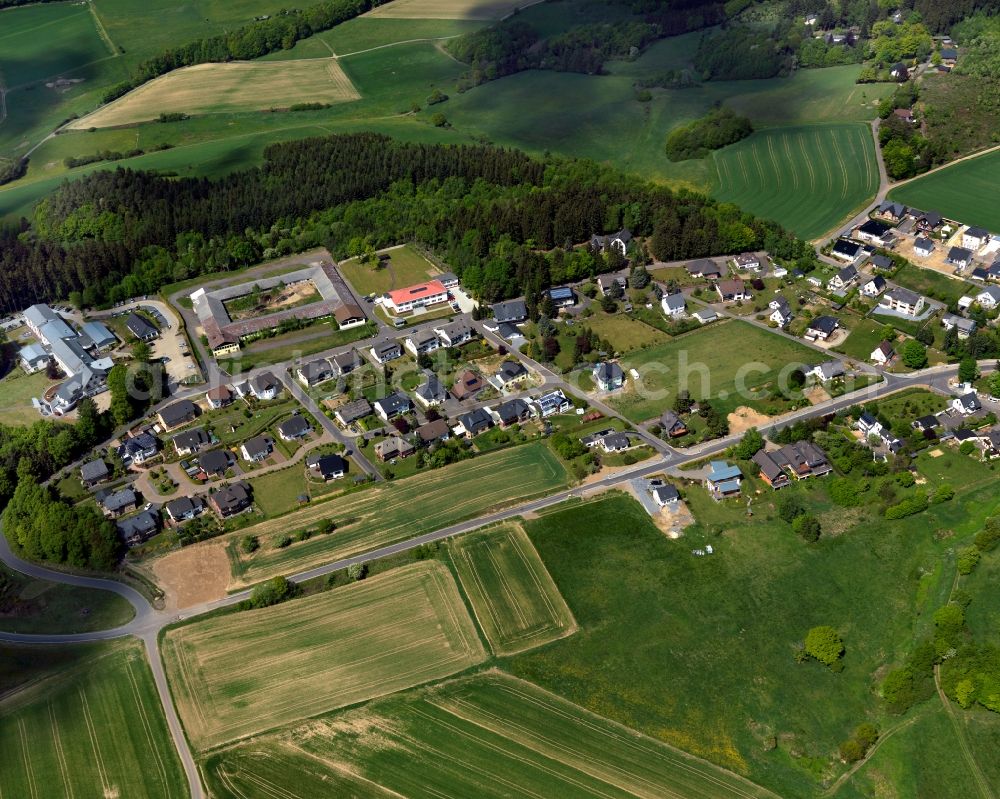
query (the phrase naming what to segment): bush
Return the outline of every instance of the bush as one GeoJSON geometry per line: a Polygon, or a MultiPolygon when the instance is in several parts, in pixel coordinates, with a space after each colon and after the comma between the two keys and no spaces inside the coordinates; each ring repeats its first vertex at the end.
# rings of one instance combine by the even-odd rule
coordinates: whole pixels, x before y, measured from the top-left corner
{"type": "Polygon", "coordinates": [[[719,149],[747,137],[754,131],[750,119],[738,115],[729,109],[721,108],[709,112],[706,116],[677,128],[668,135],[666,142],[666,152],[668,159],[675,162],[706,157],[711,151],[719,149]]]}
{"type": "Polygon", "coordinates": [[[348,578],[352,581],[361,581],[368,575],[368,565],[365,563],[356,563],[348,566],[347,573],[348,578]]]}
{"type": "Polygon", "coordinates": [[[840,477],[830,481],[828,490],[831,499],[834,503],[843,507],[853,507],[861,504],[864,498],[862,493],[863,488],[853,481],[847,478],[840,477]]]}
{"type": "Polygon", "coordinates": [[[253,609],[271,606],[295,597],[301,593],[301,587],[282,576],[278,576],[270,579],[254,587],[248,600],[240,603],[240,609],[253,609]]]}
{"type": "Polygon", "coordinates": [[[957,566],[959,574],[963,575],[967,575],[972,573],[980,560],[981,554],[978,548],[974,546],[970,546],[959,551],[957,559],[957,566]]]}
{"type": "Polygon", "coordinates": [[[845,652],[844,644],[835,629],[829,626],[819,626],[810,629],[806,637],[804,649],[806,654],[827,665],[831,666],[842,658],[845,652]]]}
{"type": "Polygon", "coordinates": [[[858,741],[852,738],[841,743],[839,747],[840,759],[846,763],[854,763],[860,760],[864,757],[864,749],[858,741]]]}
{"type": "Polygon", "coordinates": [[[886,509],[884,516],[887,519],[900,519],[923,511],[927,509],[929,503],[927,495],[923,492],[919,492],[886,509]]]}
{"type": "Polygon", "coordinates": [[[991,517],[986,520],[985,528],[976,535],[974,541],[977,548],[982,552],[989,552],[996,548],[1000,541],[1000,517],[991,517]]]}
{"type": "Polygon", "coordinates": [[[796,518],[805,512],[801,496],[785,491],[779,497],[777,505],[779,517],[784,521],[791,524],[796,518]]]}
{"type": "Polygon", "coordinates": [[[939,504],[950,500],[955,496],[955,491],[950,485],[942,484],[934,491],[930,498],[930,504],[939,504]]]}
{"type": "Polygon", "coordinates": [[[792,524],[792,530],[804,540],[811,543],[818,540],[821,533],[821,529],[819,521],[813,516],[809,514],[801,514],[795,518],[792,524]]]}
{"type": "Polygon", "coordinates": [[[437,112],[432,115],[430,119],[431,123],[436,127],[444,127],[448,126],[448,121],[444,114],[440,112],[437,112]]]}
{"type": "Polygon", "coordinates": [[[275,548],[281,549],[286,548],[291,545],[292,539],[290,535],[284,535],[278,539],[275,544],[275,548]]]}
{"type": "Polygon", "coordinates": [[[241,538],[240,547],[243,552],[247,554],[251,554],[259,549],[260,545],[258,536],[248,535],[241,538]]]}

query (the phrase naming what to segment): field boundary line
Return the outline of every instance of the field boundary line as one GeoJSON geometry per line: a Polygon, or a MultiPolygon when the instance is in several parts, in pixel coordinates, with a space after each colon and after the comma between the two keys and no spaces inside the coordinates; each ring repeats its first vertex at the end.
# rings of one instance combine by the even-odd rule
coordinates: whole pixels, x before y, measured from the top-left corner
{"type": "Polygon", "coordinates": [[[436,42],[444,41],[459,37],[465,34],[455,34],[453,35],[438,37],[429,37],[419,38],[388,43],[348,53],[338,54],[334,57],[340,59],[371,52],[378,50],[401,45],[417,43],[436,42]]]}
{"type": "Polygon", "coordinates": [[[64,752],[56,718],[51,700],[48,702],[48,710],[54,750],[68,799],[74,799],[74,794],[71,782],[69,778],[69,771],[64,752]]]}
{"type": "Polygon", "coordinates": [[[87,4],[91,15],[93,18],[99,35],[102,40],[108,47],[112,55],[119,56],[119,49],[111,38],[97,12],[94,0],[88,0],[87,4]]]}
{"type": "Polygon", "coordinates": [[[26,780],[32,799],[38,799],[37,787],[33,770],[31,766],[27,737],[23,717],[19,717],[17,721],[22,753],[22,759],[25,771],[26,780]]]}

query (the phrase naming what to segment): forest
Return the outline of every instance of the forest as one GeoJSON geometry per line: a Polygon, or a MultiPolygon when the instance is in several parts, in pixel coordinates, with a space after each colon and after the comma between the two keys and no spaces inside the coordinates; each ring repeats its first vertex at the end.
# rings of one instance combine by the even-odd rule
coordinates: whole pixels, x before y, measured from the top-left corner
{"type": "MultiPolygon", "coordinates": [[[[26,222],[0,235],[0,309],[17,310],[35,302],[69,298],[78,305],[97,306],[156,291],[165,284],[324,245],[339,259],[370,245],[380,247],[413,240],[432,250],[452,266],[470,292],[484,302],[539,291],[568,276],[559,264],[579,261],[548,251],[588,240],[592,233],[628,226],[637,236],[649,237],[653,257],[669,260],[759,249],[790,260],[805,257],[811,249],[778,226],[698,194],[656,186],[590,162],[561,159],[535,160],[520,152],[496,147],[406,144],[378,134],[360,133],[277,144],[266,149],[264,165],[217,179],[172,179],[130,170],[100,171],[66,184],[37,207],[33,227],[26,222]]],[[[595,260],[585,267],[593,274],[610,267],[595,260]]]]}
{"type": "Polygon", "coordinates": [[[666,143],[667,157],[673,162],[706,157],[711,151],[719,149],[747,137],[754,131],[750,120],[726,108],[718,108],[711,111],[703,117],[678,127],[668,135],[666,143]]]}

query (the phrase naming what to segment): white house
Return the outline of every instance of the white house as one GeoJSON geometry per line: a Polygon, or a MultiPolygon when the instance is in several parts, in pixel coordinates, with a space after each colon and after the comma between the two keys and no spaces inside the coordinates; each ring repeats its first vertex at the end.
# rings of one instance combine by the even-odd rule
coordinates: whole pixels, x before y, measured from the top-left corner
{"type": "Polygon", "coordinates": [[[770,302],[768,307],[772,310],[769,319],[781,328],[786,327],[793,317],[792,311],[788,302],[784,297],[777,297],[770,302]]]}
{"type": "Polygon", "coordinates": [[[693,316],[700,324],[704,325],[717,320],[718,316],[715,311],[709,308],[705,308],[694,313],[693,316]]]}
{"type": "Polygon", "coordinates": [[[897,287],[885,293],[879,303],[879,307],[909,316],[917,316],[923,309],[925,302],[924,298],[915,292],[901,287],[897,287]]]}
{"type": "Polygon", "coordinates": [[[973,254],[969,249],[955,246],[950,249],[946,258],[947,262],[955,266],[960,270],[966,269],[972,262],[973,258],[973,254]]]}
{"type": "Polygon", "coordinates": [[[863,284],[860,290],[861,294],[867,297],[874,298],[879,296],[886,288],[887,284],[884,278],[880,276],[875,276],[870,280],[863,284]]]}
{"type": "Polygon", "coordinates": [[[623,387],[625,379],[624,372],[618,364],[611,362],[601,362],[596,365],[593,371],[594,379],[601,391],[607,392],[616,390],[623,387]]]}
{"type": "Polygon", "coordinates": [[[914,253],[920,257],[928,257],[933,253],[935,246],[931,239],[924,237],[918,237],[914,243],[914,253]]]}
{"type": "Polygon", "coordinates": [[[826,341],[840,326],[839,320],[833,317],[827,316],[818,316],[809,322],[804,334],[804,338],[811,341],[819,339],[826,341]]]}
{"type": "Polygon", "coordinates": [[[988,243],[990,239],[990,235],[988,231],[981,227],[969,227],[962,235],[962,247],[966,248],[975,252],[988,243]]]}
{"type": "Polygon", "coordinates": [[[735,268],[739,271],[746,271],[759,272],[762,267],[759,257],[753,254],[743,254],[735,257],[734,262],[735,268]]]}
{"type": "Polygon", "coordinates": [[[981,410],[982,406],[975,392],[970,392],[955,398],[950,402],[950,408],[957,413],[964,415],[969,415],[981,410]]]}
{"type": "Polygon", "coordinates": [[[681,293],[669,294],[665,294],[661,299],[661,306],[664,314],[669,317],[683,315],[686,310],[686,303],[684,295],[681,293]]]}
{"type": "Polygon", "coordinates": [[[250,393],[257,399],[261,401],[266,401],[273,400],[280,392],[281,388],[281,384],[278,380],[272,373],[268,371],[257,375],[248,381],[249,389],[250,393]]]}
{"type": "Polygon", "coordinates": [[[421,308],[446,302],[448,298],[448,291],[439,280],[433,280],[423,283],[391,291],[385,297],[385,303],[388,309],[396,314],[409,312],[421,308]]]}
{"type": "Polygon", "coordinates": [[[958,338],[964,340],[977,330],[977,322],[973,319],[962,317],[949,313],[942,316],[942,326],[947,330],[957,329],[957,334],[958,338]]]}
{"type": "Polygon", "coordinates": [[[989,310],[995,309],[1000,303],[1000,287],[996,286],[987,286],[975,296],[975,301],[983,308],[989,310]]]}
{"type": "Polygon", "coordinates": [[[838,271],[828,283],[828,288],[835,290],[843,290],[858,280],[859,276],[858,270],[852,264],[838,271]]]}
{"type": "Polygon", "coordinates": [[[870,359],[875,363],[884,366],[890,363],[896,355],[890,342],[884,340],[871,352],[870,359]]]}

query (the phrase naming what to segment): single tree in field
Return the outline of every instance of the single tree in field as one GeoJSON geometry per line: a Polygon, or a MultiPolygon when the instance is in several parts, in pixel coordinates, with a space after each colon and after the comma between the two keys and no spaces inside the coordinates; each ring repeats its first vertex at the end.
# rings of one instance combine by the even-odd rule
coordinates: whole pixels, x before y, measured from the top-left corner
{"type": "Polygon", "coordinates": [[[805,653],[826,665],[831,666],[843,657],[845,650],[844,644],[836,630],[832,626],[816,626],[808,631],[805,641],[805,653]]]}

